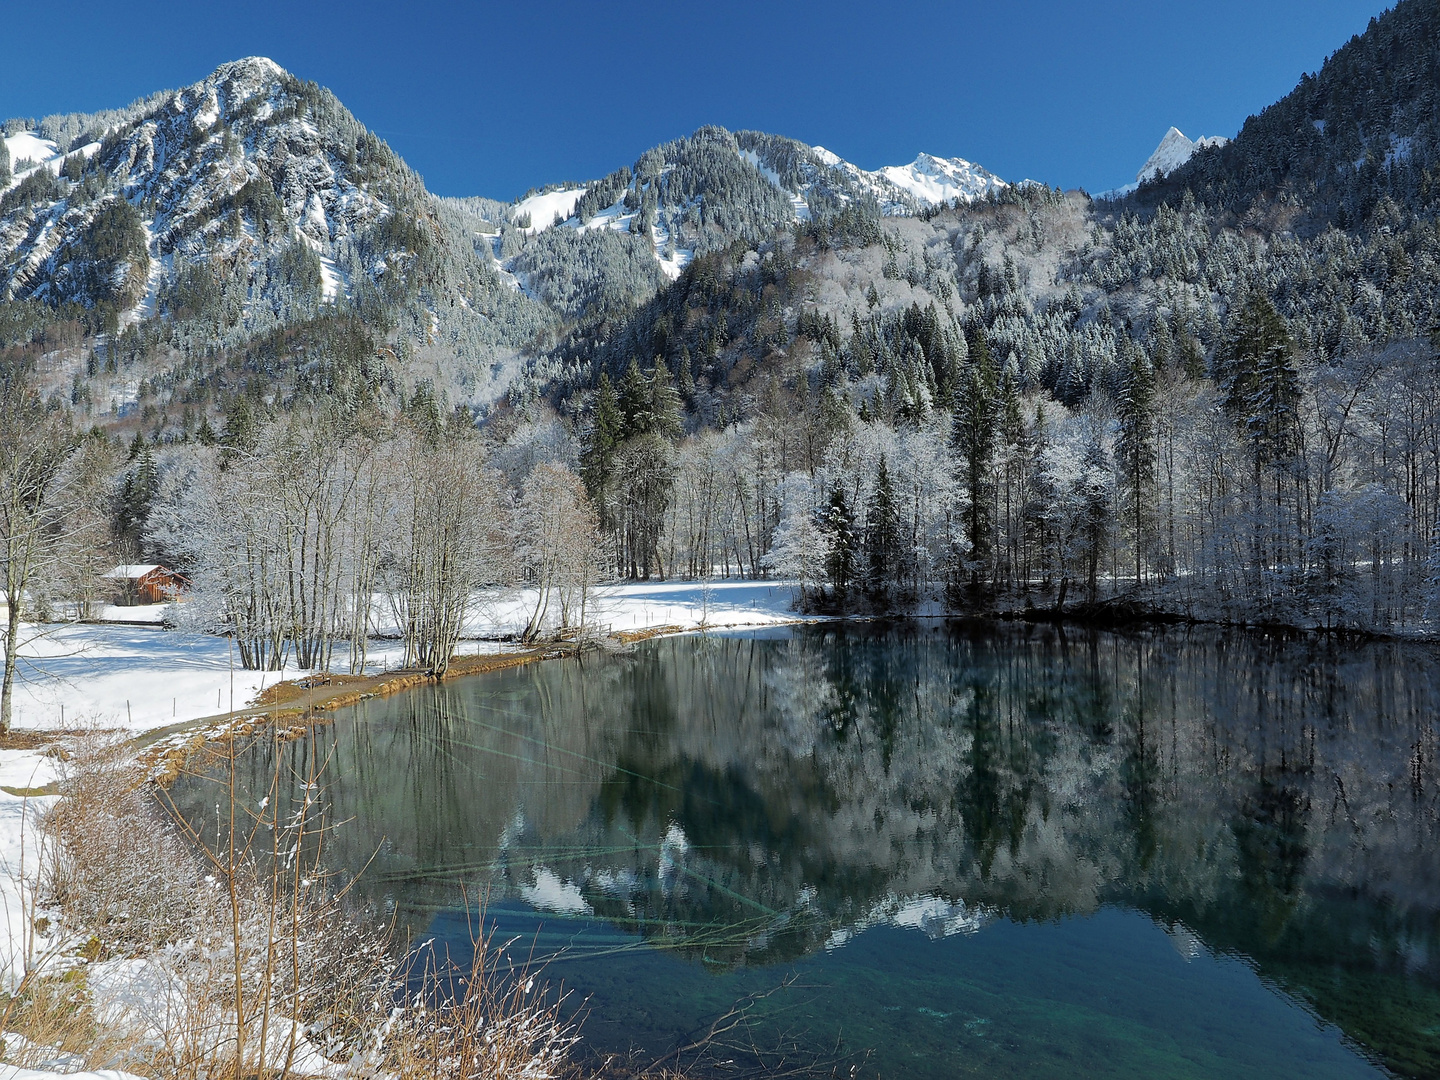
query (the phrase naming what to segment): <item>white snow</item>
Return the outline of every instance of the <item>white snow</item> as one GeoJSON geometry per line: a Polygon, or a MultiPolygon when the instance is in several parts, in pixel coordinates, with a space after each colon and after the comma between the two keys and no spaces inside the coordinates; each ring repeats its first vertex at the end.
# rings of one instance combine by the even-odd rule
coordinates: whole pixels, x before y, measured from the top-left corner
{"type": "MultiPolygon", "coordinates": [[[[14,706],[16,728],[53,730],[79,723],[140,731],[229,710],[232,701],[229,639],[141,626],[68,625],[23,628],[14,706]]],[[[232,698],[237,709],[249,703],[263,687],[304,674],[296,668],[280,672],[251,672],[240,669],[237,656],[232,698]]],[[[150,612],[161,606],[117,610],[121,612],[150,612]]]]}
{"type": "MultiPolygon", "coordinates": [[[[59,173],[65,156],[54,142],[40,138],[36,133],[28,131],[5,137],[4,141],[9,155],[13,178],[3,190],[7,191],[17,186],[27,177],[42,167],[48,167],[52,173],[59,173]],[[32,162],[22,170],[19,166],[24,158],[32,162]]],[[[96,151],[90,149],[90,155],[96,151]]]]}
{"type": "Polygon", "coordinates": [[[136,305],[125,313],[121,321],[122,328],[155,316],[158,312],[158,297],[161,283],[169,278],[173,263],[173,255],[160,256],[153,232],[154,223],[153,219],[142,222],[149,259],[149,265],[145,292],[136,305]]]}
{"type": "Polygon", "coordinates": [[[29,750],[0,750],[0,989],[12,992],[26,970],[29,950],[34,943],[31,932],[31,915],[38,878],[38,833],[35,816],[53,802],[53,797],[26,794],[52,782],[56,777],[54,760],[29,750]]]}
{"type": "Polygon", "coordinates": [[[137,580],[145,575],[161,568],[158,564],[122,564],[101,575],[102,579],[113,580],[137,580]]]}
{"type": "Polygon", "coordinates": [[[922,152],[910,165],[885,167],[874,173],[909,194],[924,205],[935,206],[956,201],[968,202],[1007,187],[1006,183],[979,166],[960,158],[942,159],[922,152]]]}
{"type": "Polygon", "coordinates": [[[1173,126],[1166,133],[1157,148],[1135,176],[1137,184],[1153,178],[1167,175],[1187,162],[1198,150],[1214,146],[1223,146],[1229,141],[1222,137],[1214,136],[1191,140],[1173,126]]]}
{"type": "Polygon", "coordinates": [[[21,1068],[16,1066],[0,1064],[0,1080],[58,1080],[61,1076],[71,1080],[142,1080],[132,1074],[117,1070],[104,1070],[63,1073],[21,1068]]]}
{"type": "Polygon", "coordinates": [[[811,149],[827,166],[834,167],[842,164],[842,159],[827,149],[821,146],[816,146],[811,149]]]}
{"type": "MultiPolygon", "coordinates": [[[[263,688],[306,673],[294,666],[279,672],[244,671],[226,638],[160,627],[71,623],[23,627],[15,698],[16,728],[50,730],[78,723],[142,731],[225,712],[248,705],[263,688]]],[[[722,628],[773,625],[798,618],[790,609],[794,590],[788,582],[721,581],[641,582],[600,587],[591,598],[587,619],[604,632],[631,632],[655,626],[722,628]]],[[[498,652],[494,638],[517,635],[527,624],[537,598],[532,589],[476,596],[460,652],[498,652]]],[[[367,651],[367,672],[378,672],[399,666],[403,655],[401,643],[392,636],[371,641],[367,651]]],[[[162,620],[168,605],[105,608],[102,618],[162,620]]],[[[348,653],[340,649],[335,659],[336,669],[348,671],[348,653]]],[[[380,622],[380,633],[392,629],[380,622]]]]}
{"type": "Polygon", "coordinates": [[[52,141],[44,139],[34,132],[26,131],[4,138],[13,170],[22,159],[29,159],[35,166],[60,160],[64,156],[57,144],[52,141]]]}
{"type": "Polygon", "coordinates": [[[1165,176],[1187,162],[1198,151],[1205,148],[1223,146],[1230,140],[1223,137],[1211,136],[1191,140],[1178,129],[1171,126],[1155,150],[1136,175],[1135,181],[1095,194],[1096,199],[1118,199],[1137,191],[1141,183],[1154,178],[1165,176]]]}
{"type": "Polygon", "coordinates": [[[536,235],[552,225],[557,213],[567,220],[574,215],[575,206],[588,189],[584,188],[574,188],[555,191],[533,196],[516,204],[510,214],[511,221],[516,222],[526,214],[530,215],[531,224],[525,231],[527,235],[536,235]]]}
{"type": "Polygon", "coordinates": [[[811,217],[809,206],[803,196],[785,188],[778,174],[763,164],[756,153],[752,151],[741,151],[741,157],[760,171],[772,185],[784,192],[789,197],[796,221],[808,221],[811,217]]]}
{"type": "Polygon", "coordinates": [[[349,297],[349,287],[344,274],[339,269],[334,260],[328,256],[320,255],[322,287],[322,300],[327,303],[333,302],[342,295],[349,297]]]}

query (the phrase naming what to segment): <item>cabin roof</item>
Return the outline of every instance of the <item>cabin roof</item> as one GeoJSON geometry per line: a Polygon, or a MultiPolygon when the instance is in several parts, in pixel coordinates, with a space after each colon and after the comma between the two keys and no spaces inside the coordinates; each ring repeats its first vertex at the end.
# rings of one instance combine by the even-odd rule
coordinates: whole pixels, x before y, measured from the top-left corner
{"type": "Polygon", "coordinates": [[[158,564],[125,564],[116,567],[101,576],[106,579],[119,580],[137,580],[152,572],[166,569],[158,564]]]}

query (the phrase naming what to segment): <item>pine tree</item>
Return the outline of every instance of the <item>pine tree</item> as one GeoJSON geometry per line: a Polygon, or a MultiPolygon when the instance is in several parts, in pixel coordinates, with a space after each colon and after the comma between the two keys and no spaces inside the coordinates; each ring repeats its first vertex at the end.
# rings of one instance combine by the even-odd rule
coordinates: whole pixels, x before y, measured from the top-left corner
{"type": "Polygon", "coordinates": [[[821,526],[826,533],[830,542],[824,565],[826,574],[835,595],[843,598],[854,580],[856,567],[856,544],[854,515],[850,508],[842,485],[837,481],[831,488],[827,505],[822,514],[821,526]]]}
{"type": "Polygon", "coordinates": [[[960,486],[968,501],[963,518],[965,537],[969,549],[965,564],[971,593],[979,592],[983,576],[988,579],[993,545],[994,493],[993,468],[997,445],[998,423],[994,364],[983,330],[978,330],[970,350],[970,365],[961,379],[953,422],[951,444],[960,486]]]}
{"type": "Polygon", "coordinates": [[[1294,442],[1299,385],[1293,358],[1294,344],[1284,321],[1267,297],[1258,293],[1252,295],[1233,319],[1230,332],[1217,358],[1217,370],[1225,408],[1244,430],[1258,466],[1283,459],[1291,453],[1294,442]]]}
{"type": "Polygon", "coordinates": [[[878,595],[887,595],[899,578],[902,559],[899,515],[892,483],[885,456],[881,455],[875,485],[867,506],[865,526],[866,590],[878,595]]]}
{"type": "Polygon", "coordinates": [[[614,529],[615,524],[610,493],[612,486],[616,453],[624,438],[624,421],[615,392],[608,375],[602,372],[594,400],[594,408],[587,440],[581,455],[581,475],[591,498],[599,511],[602,530],[608,533],[614,529]]]}
{"type": "Polygon", "coordinates": [[[1126,499],[1128,524],[1132,530],[1136,587],[1141,584],[1146,520],[1154,476],[1155,454],[1155,431],[1154,372],[1144,352],[1133,344],[1128,347],[1130,355],[1122,390],[1117,402],[1118,422],[1116,453],[1126,499]]]}
{"type": "Polygon", "coordinates": [[[121,489],[115,527],[117,538],[126,549],[138,555],[141,553],[145,530],[159,485],[158,472],[152,449],[138,436],[142,447],[136,454],[134,467],[127,472],[121,489]]]}
{"type": "Polygon", "coordinates": [[[623,422],[623,438],[631,438],[652,431],[652,391],[649,383],[642,374],[637,361],[632,358],[620,383],[618,394],[618,403],[623,422]]]}
{"type": "Polygon", "coordinates": [[[662,358],[657,357],[651,376],[648,410],[650,419],[650,430],[668,439],[677,439],[683,431],[682,415],[683,403],[680,394],[676,391],[669,371],[662,358]]]}

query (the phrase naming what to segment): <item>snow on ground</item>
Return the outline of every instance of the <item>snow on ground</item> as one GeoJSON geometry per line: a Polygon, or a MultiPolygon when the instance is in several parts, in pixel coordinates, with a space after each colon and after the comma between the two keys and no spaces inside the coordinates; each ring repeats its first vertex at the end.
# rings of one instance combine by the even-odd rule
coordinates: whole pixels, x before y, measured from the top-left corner
{"type": "MultiPolygon", "coordinates": [[[[155,625],[95,624],[56,624],[23,628],[14,708],[16,729],[52,730],[77,725],[144,731],[247,706],[265,687],[306,674],[293,665],[280,672],[244,671],[227,638],[160,627],[167,605],[107,609],[107,614],[148,616],[155,625]]],[[[788,583],[722,580],[707,582],[636,582],[598,588],[589,602],[586,621],[604,632],[630,632],[657,626],[722,628],[772,625],[793,620],[793,587],[788,583]]],[[[529,621],[538,597],[533,589],[478,595],[459,650],[461,654],[498,652],[497,639],[518,635],[529,621]]],[[[387,614],[377,604],[376,625],[382,636],[367,645],[367,674],[399,667],[404,651],[387,614]]],[[[349,672],[348,649],[337,648],[332,667],[349,672]]],[[[551,605],[550,624],[558,614],[558,600],[551,605]]]]}
{"type": "Polygon", "coordinates": [[[948,203],[957,199],[967,202],[1004,188],[1007,184],[981,167],[961,158],[943,159],[922,152],[910,165],[884,167],[875,174],[907,192],[923,204],[934,206],[948,203]]]}
{"type": "Polygon", "coordinates": [[[809,221],[811,217],[809,206],[802,195],[790,191],[785,188],[778,174],[773,170],[764,165],[754,151],[741,151],[741,157],[760,171],[770,183],[785,194],[790,200],[796,221],[809,221]]]}
{"type": "MultiPolygon", "coordinates": [[[[248,672],[232,666],[234,659],[228,639],[159,626],[72,623],[23,627],[15,706],[17,730],[100,725],[141,731],[214,714],[249,703],[264,686],[304,674],[293,667],[280,672],[248,672]]],[[[688,629],[763,626],[793,621],[791,583],[728,581],[629,583],[598,588],[590,599],[589,620],[603,632],[635,631],[657,626],[680,626],[688,629]]],[[[35,815],[53,802],[54,796],[28,794],[56,780],[56,760],[34,750],[0,750],[0,989],[12,988],[22,971],[37,870],[35,815]]],[[[86,972],[98,1015],[155,1025],[173,996],[164,956],[91,964],[86,972]]],[[[518,633],[529,620],[538,597],[533,589],[477,597],[460,653],[493,652],[506,647],[487,639],[518,633]]],[[[532,899],[540,908],[578,912],[589,909],[574,887],[539,867],[532,899]]],[[[385,637],[369,644],[367,671],[398,666],[403,654],[398,640],[385,637]]],[[[60,1074],[0,1065],[0,1080],[56,1080],[60,1074]]],[[[318,1076],[339,1073],[306,1045],[306,1070],[318,1076]]],[[[133,1080],[126,1073],[70,1073],[71,1080],[133,1080]]],[[[114,610],[163,618],[167,605],[114,610]]],[[[348,657],[341,649],[335,666],[348,671],[348,657]]]]}
{"type": "Polygon", "coordinates": [[[334,260],[328,256],[320,255],[322,287],[322,300],[327,303],[332,302],[342,295],[348,297],[350,293],[344,274],[340,271],[334,260]]]}
{"type": "MultiPolygon", "coordinates": [[[[0,193],[18,186],[21,181],[41,167],[46,167],[54,174],[58,175],[67,156],[54,142],[42,138],[33,132],[23,132],[3,138],[9,154],[12,171],[12,180],[0,193]],[[23,158],[32,162],[23,169],[16,167],[23,158]]],[[[80,153],[87,161],[102,148],[99,142],[91,142],[70,153],[80,153]]]]}
{"type": "MultiPolygon", "coordinates": [[[[14,705],[16,729],[52,730],[77,725],[144,731],[187,720],[245,707],[267,686],[306,674],[293,666],[277,672],[244,671],[237,655],[232,656],[230,639],[185,631],[124,625],[64,624],[24,628],[14,705]]],[[[376,642],[370,653],[370,667],[377,671],[400,663],[398,642],[376,642]]],[[[348,671],[348,654],[338,658],[348,671]]]]}
{"type": "Polygon", "coordinates": [[[52,796],[37,796],[26,793],[50,784],[56,778],[55,760],[30,750],[0,750],[0,989],[11,992],[24,974],[32,898],[37,882],[37,841],[36,815],[54,801],[52,796]]]}
{"type": "Polygon", "coordinates": [[[53,1072],[22,1068],[10,1065],[0,1064],[0,1080],[57,1080],[62,1076],[70,1080],[141,1080],[132,1074],[116,1070],[83,1071],[67,1073],[53,1072]]]}
{"type": "Polygon", "coordinates": [[[168,279],[173,263],[173,254],[160,256],[153,232],[153,219],[142,222],[149,261],[147,280],[145,293],[135,306],[125,313],[121,320],[122,328],[158,315],[158,294],[162,282],[168,279]]]}
{"type": "Polygon", "coordinates": [[[528,235],[536,235],[552,225],[558,212],[567,220],[574,214],[575,206],[588,189],[584,188],[575,188],[549,192],[524,199],[511,210],[511,222],[517,221],[526,214],[530,214],[531,224],[524,232],[528,235]]]}
{"type": "Polygon", "coordinates": [[[48,165],[52,172],[58,173],[64,156],[56,143],[41,138],[35,133],[26,131],[4,138],[9,155],[12,173],[12,180],[5,190],[15,187],[39,167],[48,165]],[[19,166],[24,158],[31,162],[22,170],[19,166]]]}

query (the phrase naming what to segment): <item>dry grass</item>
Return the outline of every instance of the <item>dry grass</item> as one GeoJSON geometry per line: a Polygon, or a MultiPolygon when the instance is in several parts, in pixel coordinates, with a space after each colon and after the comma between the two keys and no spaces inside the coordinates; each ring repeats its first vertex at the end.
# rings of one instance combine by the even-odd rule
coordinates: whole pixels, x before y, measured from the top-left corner
{"type": "Polygon", "coordinates": [[[465,1080],[567,1076],[575,1033],[531,972],[516,980],[487,940],[477,943],[475,967],[459,980],[435,971],[421,994],[409,996],[387,923],[373,910],[355,910],[312,855],[327,828],[318,807],[318,782],[309,777],[307,805],[250,809],[229,845],[175,820],[123,741],[93,734],[73,740],[61,770],[60,799],[42,820],[47,853],[41,876],[42,924],[54,946],[11,997],[0,996],[0,1035],[6,1063],[51,1068],[119,1069],[160,1080],[273,1080],[330,1073],[346,1065],[364,1075],[465,1080]],[[459,997],[441,992],[462,986],[459,997]]]}
{"type": "MultiPolygon", "coordinates": [[[[699,1075],[844,1075],[793,1052],[750,1054],[743,1035],[755,1000],[738,1003],[697,1040],[654,1063],[585,1057],[570,1001],[544,981],[544,970],[510,959],[524,951],[483,932],[483,913],[475,917],[471,960],[462,971],[425,952],[404,955],[378,911],[353,909],[315,857],[326,833],[318,775],[306,778],[303,806],[258,805],[238,813],[228,844],[179,820],[126,743],[112,734],[73,737],[61,765],[60,800],[43,818],[44,853],[37,925],[53,944],[13,997],[0,996],[0,1038],[6,1063],[59,1070],[120,1069],[157,1080],[278,1080],[335,1073],[388,1080],[574,1080],[618,1077],[670,1080],[699,1075]],[[735,1071],[737,1050],[766,1068],[735,1071]]],[[[232,778],[235,745],[210,747],[209,765],[230,763],[232,778]]],[[[484,910],[466,897],[467,910],[484,910]]]]}

